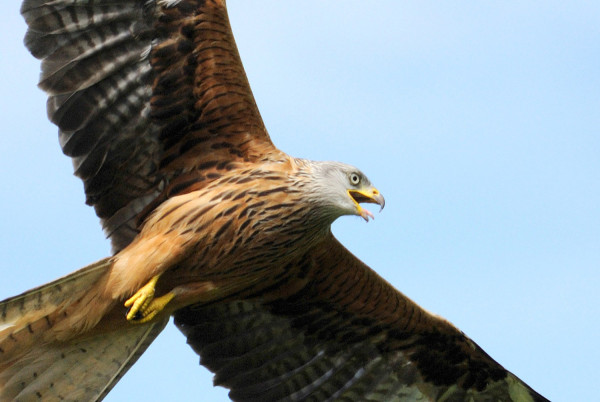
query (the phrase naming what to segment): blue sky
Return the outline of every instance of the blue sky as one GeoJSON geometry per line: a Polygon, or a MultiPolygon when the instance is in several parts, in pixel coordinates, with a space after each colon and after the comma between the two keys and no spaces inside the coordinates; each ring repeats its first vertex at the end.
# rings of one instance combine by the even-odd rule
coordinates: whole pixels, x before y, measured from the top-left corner
{"type": "MultiPolygon", "coordinates": [[[[476,2],[334,1],[308,1],[298,2],[229,0],[230,19],[257,102],[275,144],[293,156],[344,161],[359,166],[386,197],[386,209],[367,225],[359,218],[342,218],[334,226],[334,232],[348,248],[413,300],[453,322],[502,364],[551,400],[592,400],[597,398],[600,320],[600,5],[587,1],[476,2]]],[[[21,45],[26,28],[18,14],[19,2],[12,0],[2,7],[3,46],[0,52],[0,121],[4,134],[0,136],[1,226],[0,298],[8,297],[67,273],[108,254],[109,248],[91,208],[85,206],[81,182],[72,175],[71,163],[59,150],[55,127],[46,121],[45,96],[36,87],[39,65],[21,45]]],[[[211,377],[171,324],[105,400],[225,400],[226,390],[212,388],[211,377]]]]}

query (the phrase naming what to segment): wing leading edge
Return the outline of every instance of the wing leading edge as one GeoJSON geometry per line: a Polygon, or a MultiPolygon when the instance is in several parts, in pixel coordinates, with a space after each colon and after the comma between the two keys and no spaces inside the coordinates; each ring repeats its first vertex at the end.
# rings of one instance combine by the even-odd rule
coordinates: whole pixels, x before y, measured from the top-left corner
{"type": "Polygon", "coordinates": [[[215,384],[230,388],[230,397],[236,401],[289,400],[313,400],[386,401],[425,400],[470,401],[510,400],[515,401],[547,401],[543,397],[497,363],[469,338],[447,321],[426,311],[395,289],[349,252],[331,236],[327,243],[313,249],[308,257],[312,262],[307,285],[298,292],[274,299],[268,294],[257,295],[252,299],[207,306],[194,306],[178,311],[175,315],[177,325],[187,337],[190,345],[200,356],[200,362],[215,373],[215,384]]]}

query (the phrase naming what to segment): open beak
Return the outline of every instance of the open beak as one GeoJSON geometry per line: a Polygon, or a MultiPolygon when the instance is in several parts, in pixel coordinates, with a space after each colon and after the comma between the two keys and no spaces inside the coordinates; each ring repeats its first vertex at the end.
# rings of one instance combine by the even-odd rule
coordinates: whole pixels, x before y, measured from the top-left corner
{"type": "Polygon", "coordinates": [[[385,199],[377,189],[373,187],[359,190],[354,189],[348,190],[348,195],[352,198],[356,205],[357,210],[357,214],[368,222],[369,218],[374,219],[373,214],[369,211],[363,208],[358,204],[363,203],[371,203],[380,205],[380,211],[384,208],[385,204],[385,199]]]}

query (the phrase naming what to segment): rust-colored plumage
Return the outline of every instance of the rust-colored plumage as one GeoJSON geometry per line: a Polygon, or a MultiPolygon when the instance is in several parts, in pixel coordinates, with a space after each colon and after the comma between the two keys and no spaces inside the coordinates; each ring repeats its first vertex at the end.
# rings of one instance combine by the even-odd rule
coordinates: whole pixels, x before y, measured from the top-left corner
{"type": "Polygon", "coordinates": [[[497,363],[450,323],[423,310],[348,252],[330,233],[331,222],[343,215],[372,216],[358,204],[368,202],[384,205],[383,197],[357,168],[337,162],[317,162],[293,158],[274,147],[264,126],[248,84],[228,22],[224,0],[135,1],[25,0],[21,10],[29,26],[25,44],[42,62],[41,86],[49,95],[49,117],[59,127],[62,150],[73,159],[76,174],[84,181],[87,202],[95,208],[116,254],[58,280],[0,303],[0,400],[101,400],[165,326],[170,314],[207,367],[215,373],[215,382],[231,389],[230,398],[241,401],[312,400],[392,401],[397,400],[546,400],[497,363]]]}

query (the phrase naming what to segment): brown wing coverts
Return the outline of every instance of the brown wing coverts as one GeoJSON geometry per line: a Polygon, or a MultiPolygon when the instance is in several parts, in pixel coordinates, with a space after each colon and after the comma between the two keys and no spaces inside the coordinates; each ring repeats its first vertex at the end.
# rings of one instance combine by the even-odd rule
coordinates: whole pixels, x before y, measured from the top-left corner
{"type": "Polygon", "coordinates": [[[274,150],[253,97],[237,50],[224,5],[219,1],[189,1],[180,1],[175,7],[163,9],[157,25],[168,32],[169,39],[154,48],[152,55],[152,66],[157,75],[152,102],[152,116],[162,126],[161,139],[165,145],[166,154],[161,162],[162,166],[174,170],[183,169],[188,171],[210,161],[222,161],[266,159],[274,150]]]}
{"type": "MultiPolygon", "coordinates": [[[[272,146],[257,109],[234,43],[223,0],[152,1],[148,0],[25,0],[21,9],[29,27],[25,41],[32,54],[43,61],[40,87],[49,93],[48,116],[59,128],[60,143],[64,153],[72,157],[76,175],[83,180],[88,204],[93,205],[116,251],[122,249],[138,234],[138,217],[171,195],[198,189],[219,177],[219,170],[229,169],[239,161],[249,162],[280,159],[281,154],[272,146]]],[[[191,306],[175,312],[176,322],[204,364],[216,373],[215,382],[231,389],[231,398],[238,401],[295,400],[395,401],[413,400],[478,401],[503,400],[545,400],[490,358],[483,350],[449,323],[425,311],[389,285],[332,239],[307,252],[302,261],[310,261],[310,268],[293,269],[273,287],[247,291],[248,300],[229,300],[207,306],[191,306]]],[[[144,333],[135,344],[145,348],[161,328],[146,338],[144,333]]],[[[126,358],[137,359],[137,351],[126,358]]],[[[56,356],[50,349],[47,356],[56,356]]]]}
{"type": "Polygon", "coordinates": [[[398,401],[415,400],[483,401],[498,400],[513,400],[510,382],[517,381],[520,389],[534,401],[545,400],[488,356],[481,348],[445,320],[429,314],[392,287],[333,240],[312,252],[313,265],[310,282],[299,292],[274,301],[266,294],[257,295],[254,299],[204,307],[194,306],[178,311],[175,316],[177,325],[188,338],[188,342],[201,357],[201,363],[215,372],[215,383],[231,389],[230,396],[234,401],[294,400],[398,401]]]}
{"type": "Polygon", "coordinates": [[[222,162],[221,166],[232,160],[264,157],[274,149],[263,125],[240,61],[223,4],[219,1],[184,0],[177,2],[93,0],[25,0],[21,10],[29,28],[24,41],[34,56],[42,60],[40,87],[48,93],[48,116],[59,128],[60,143],[64,153],[73,158],[75,174],[83,180],[88,204],[93,205],[115,250],[123,248],[137,233],[137,215],[177,177],[222,162]]]}

